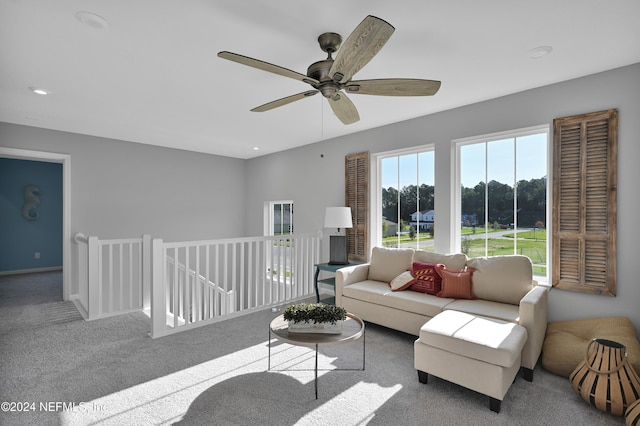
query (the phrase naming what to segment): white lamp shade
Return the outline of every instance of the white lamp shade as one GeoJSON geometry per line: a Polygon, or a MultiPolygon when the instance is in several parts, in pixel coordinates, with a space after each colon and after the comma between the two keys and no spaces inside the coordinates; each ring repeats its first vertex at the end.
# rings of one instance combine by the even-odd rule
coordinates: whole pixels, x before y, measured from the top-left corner
{"type": "Polygon", "coordinates": [[[353,224],[352,223],[351,211],[350,207],[327,207],[325,215],[325,228],[352,228],[353,224]]]}

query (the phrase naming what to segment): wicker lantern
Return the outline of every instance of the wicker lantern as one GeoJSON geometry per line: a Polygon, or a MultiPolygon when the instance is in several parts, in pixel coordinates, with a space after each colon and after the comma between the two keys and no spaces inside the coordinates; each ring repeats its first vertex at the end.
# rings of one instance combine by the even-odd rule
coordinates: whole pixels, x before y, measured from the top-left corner
{"type": "Polygon", "coordinates": [[[640,426],[640,399],[638,399],[628,407],[625,415],[626,417],[625,426],[640,426]]]}
{"type": "Polygon", "coordinates": [[[626,347],[619,343],[609,340],[596,338],[591,341],[587,348],[585,360],[578,365],[569,378],[573,388],[584,400],[599,409],[613,415],[624,416],[627,408],[640,398],[640,379],[628,361],[626,347]]]}

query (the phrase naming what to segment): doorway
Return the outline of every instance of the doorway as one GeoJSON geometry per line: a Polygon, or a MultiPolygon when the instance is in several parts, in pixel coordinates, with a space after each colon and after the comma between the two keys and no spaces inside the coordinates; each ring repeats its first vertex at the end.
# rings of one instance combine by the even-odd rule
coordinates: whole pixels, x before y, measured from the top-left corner
{"type": "Polygon", "coordinates": [[[70,273],[71,263],[70,242],[71,244],[70,225],[70,155],[55,153],[0,147],[0,157],[6,158],[27,160],[58,163],[62,164],[62,207],[63,211],[62,236],[62,262],[63,266],[62,277],[62,300],[70,300],[71,294],[71,277],[70,273]]]}

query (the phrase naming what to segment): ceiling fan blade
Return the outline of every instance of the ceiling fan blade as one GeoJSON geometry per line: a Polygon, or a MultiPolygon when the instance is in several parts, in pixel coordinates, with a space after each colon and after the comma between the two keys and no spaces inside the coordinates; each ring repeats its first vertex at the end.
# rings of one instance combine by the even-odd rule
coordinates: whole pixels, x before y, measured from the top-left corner
{"type": "Polygon", "coordinates": [[[221,58],[236,62],[245,65],[294,79],[310,84],[318,84],[318,81],[303,74],[269,63],[256,59],[230,52],[226,51],[220,51],[217,56],[221,58]]]}
{"type": "Polygon", "coordinates": [[[327,98],[332,109],[335,115],[346,125],[351,124],[357,122],[360,118],[357,110],[355,106],[349,98],[345,94],[341,93],[336,93],[333,97],[327,98]]]}
{"type": "Polygon", "coordinates": [[[329,72],[329,76],[335,81],[342,83],[349,81],[353,75],[367,64],[378,52],[388,40],[395,30],[394,27],[382,19],[369,15],[361,22],[342,45],[337,54],[333,64],[329,72]]]}
{"type": "Polygon", "coordinates": [[[344,88],[348,93],[355,94],[377,95],[384,96],[431,96],[438,92],[441,85],[441,81],[417,79],[375,79],[371,80],[366,80],[352,81],[346,84],[344,88]]]}
{"type": "Polygon", "coordinates": [[[302,99],[316,94],[319,92],[316,90],[312,90],[293,95],[273,101],[251,109],[252,112],[262,112],[270,110],[302,99]]]}

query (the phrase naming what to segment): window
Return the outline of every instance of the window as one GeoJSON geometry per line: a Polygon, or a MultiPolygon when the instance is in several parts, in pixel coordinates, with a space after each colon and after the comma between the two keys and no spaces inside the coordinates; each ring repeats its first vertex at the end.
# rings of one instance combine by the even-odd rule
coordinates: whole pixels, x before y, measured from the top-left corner
{"type": "Polygon", "coordinates": [[[265,217],[265,235],[275,236],[284,235],[289,235],[293,234],[294,225],[293,218],[293,201],[273,201],[265,203],[266,212],[265,217]]]}
{"type": "Polygon", "coordinates": [[[382,245],[392,247],[409,247],[417,249],[434,251],[434,224],[435,220],[434,209],[434,155],[433,146],[429,145],[413,149],[380,154],[376,155],[378,183],[376,192],[378,225],[377,236],[382,245]]]}
{"type": "Polygon", "coordinates": [[[462,140],[454,141],[456,165],[456,189],[453,227],[455,248],[471,257],[514,254],[526,255],[533,261],[534,275],[547,278],[549,245],[547,241],[549,183],[548,178],[548,126],[538,127],[462,140]]]}
{"type": "Polygon", "coordinates": [[[290,242],[287,236],[292,235],[294,227],[293,216],[293,201],[271,201],[264,204],[264,235],[276,237],[270,242],[266,243],[264,250],[264,264],[266,268],[265,272],[269,280],[271,287],[267,292],[270,294],[271,300],[279,300],[280,295],[286,290],[281,285],[290,285],[293,274],[292,269],[292,253],[290,249],[290,242]]]}

